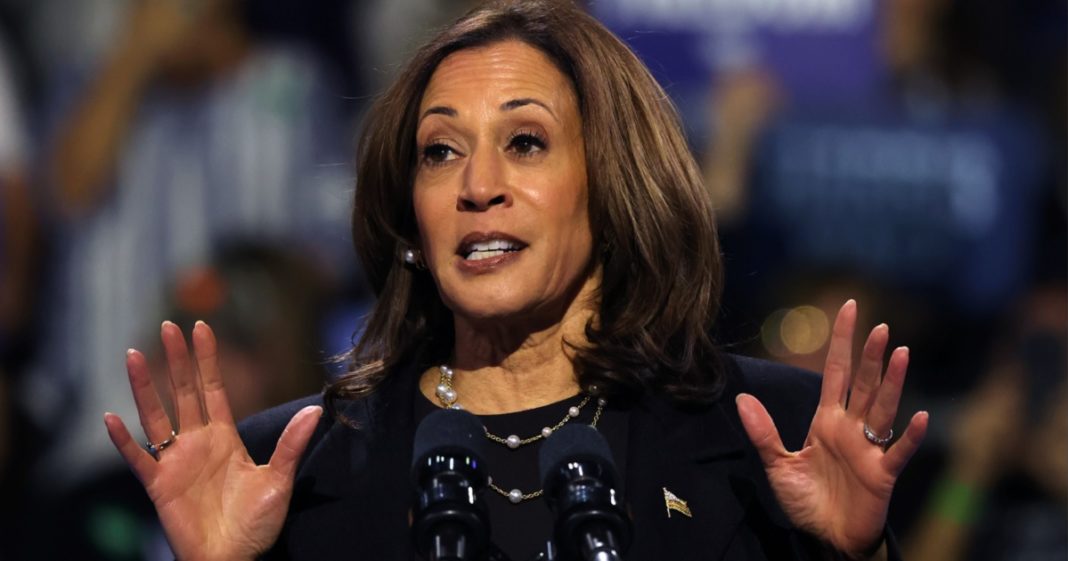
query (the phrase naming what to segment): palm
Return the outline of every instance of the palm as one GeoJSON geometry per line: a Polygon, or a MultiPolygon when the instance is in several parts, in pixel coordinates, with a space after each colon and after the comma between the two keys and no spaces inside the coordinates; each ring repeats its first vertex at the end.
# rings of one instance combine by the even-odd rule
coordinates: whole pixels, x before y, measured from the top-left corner
{"type": "Polygon", "coordinates": [[[767,466],[770,481],[779,500],[797,526],[822,537],[831,543],[842,544],[842,550],[857,550],[876,541],[881,533],[895,477],[878,466],[882,451],[864,439],[860,428],[843,416],[836,419],[833,411],[819,410],[804,448],[767,466]],[[840,535],[825,535],[821,529],[839,529],[840,535]],[[849,438],[851,433],[861,440],[849,438]]]}
{"type": "Polygon", "coordinates": [[[819,404],[803,448],[795,453],[785,450],[769,414],[756,399],[747,395],[739,397],[739,411],[748,434],[760,454],[773,490],[782,508],[796,526],[814,535],[848,555],[859,556],[878,545],[886,520],[887,509],[896,478],[918,446],[926,430],[926,413],[920,413],[914,416],[900,441],[886,451],[868,441],[863,431],[865,421],[877,435],[887,435],[894,420],[908,361],[908,349],[899,347],[892,355],[885,376],[880,376],[888,332],[884,325],[876,327],[869,336],[850,392],[851,357],[850,352],[856,315],[855,305],[847,302],[836,320],[819,404]]]}
{"type": "MultiPolygon", "coordinates": [[[[201,429],[192,433],[183,433],[182,438],[162,455],[156,475],[145,483],[146,491],[155,504],[161,521],[171,542],[177,544],[239,544],[244,540],[250,551],[263,551],[271,545],[263,540],[251,523],[280,527],[286,504],[277,504],[281,495],[288,495],[289,482],[273,477],[270,471],[255,466],[242,447],[226,434],[214,429],[201,429]]],[[[190,556],[176,550],[178,557],[184,559],[190,556]]]]}
{"type": "MultiPolygon", "coordinates": [[[[206,325],[200,325],[194,332],[200,376],[198,385],[181,333],[171,324],[165,324],[162,333],[168,357],[178,419],[181,426],[180,436],[155,459],[133,441],[120,419],[110,413],[105,420],[112,439],[141,481],[154,504],[169,542],[179,559],[231,559],[252,558],[272,545],[281,529],[291,491],[296,462],[314,428],[320,408],[306,408],[294,416],[269,464],[259,467],[251,460],[236,431],[215,362],[215,341],[206,325]]],[[[128,357],[128,369],[143,428],[153,442],[160,442],[170,434],[170,423],[152,386],[143,355],[132,351],[128,357]]]]}

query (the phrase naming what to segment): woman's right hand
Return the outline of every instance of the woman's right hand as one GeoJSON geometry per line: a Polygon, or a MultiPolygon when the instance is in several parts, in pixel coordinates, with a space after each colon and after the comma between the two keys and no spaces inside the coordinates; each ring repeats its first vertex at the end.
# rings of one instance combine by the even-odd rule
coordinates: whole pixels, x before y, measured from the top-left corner
{"type": "MultiPolygon", "coordinates": [[[[142,483],[155,506],[168,541],[179,561],[252,559],[268,550],[276,541],[285,519],[297,465],[323,411],[316,405],[299,410],[283,432],[268,464],[258,467],[250,457],[237,432],[218,367],[216,339],[207,324],[198,321],[192,334],[196,365],[192,362],[182,331],[173,323],[163,322],[161,336],[166,355],[178,427],[173,429],[179,436],[155,457],[133,439],[119,416],[105,413],[105,423],[111,440],[142,483]]],[[[145,357],[133,349],[127,353],[127,368],[142,427],[149,442],[160,443],[171,437],[172,424],[153,385],[145,357]]]]}

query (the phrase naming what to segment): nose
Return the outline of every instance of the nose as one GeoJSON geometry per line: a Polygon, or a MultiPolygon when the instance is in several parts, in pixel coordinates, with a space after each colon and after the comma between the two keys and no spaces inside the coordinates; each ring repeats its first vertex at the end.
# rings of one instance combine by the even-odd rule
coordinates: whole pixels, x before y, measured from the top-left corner
{"type": "Polygon", "coordinates": [[[484,212],[495,206],[510,206],[512,201],[511,196],[511,191],[508,187],[503,164],[500,160],[500,155],[491,150],[477,151],[469,156],[468,164],[464,172],[462,188],[457,201],[457,210],[472,212],[484,212]]]}

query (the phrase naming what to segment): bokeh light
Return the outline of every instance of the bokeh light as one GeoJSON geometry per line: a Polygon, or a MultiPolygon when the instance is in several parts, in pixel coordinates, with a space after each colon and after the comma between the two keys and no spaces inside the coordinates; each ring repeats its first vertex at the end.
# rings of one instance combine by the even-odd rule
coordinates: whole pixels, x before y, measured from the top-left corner
{"type": "Polygon", "coordinates": [[[761,327],[761,338],[764,347],[769,354],[780,358],[792,355],[807,355],[821,350],[827,342],[830,332],[830,322],[825,312],[820,308],[810,305],[802,305],[793,308],[776,310],[767,316],[761,327]]]}
{"type": "Polygon", "coordinates": [[[784,316],[780,325],[780,335],[784,346],[793,354],[809,354],[820,350],[826,342],[829,335],[829,321],[824,311],[812,305],[803,305],[789,310],[784,316]]]}

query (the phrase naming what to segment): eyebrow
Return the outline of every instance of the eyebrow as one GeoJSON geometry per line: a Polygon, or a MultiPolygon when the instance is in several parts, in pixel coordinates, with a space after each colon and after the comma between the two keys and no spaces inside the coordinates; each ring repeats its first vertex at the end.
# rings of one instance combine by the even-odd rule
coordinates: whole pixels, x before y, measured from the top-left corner
{"type": "MultiPolygon", "coordinates": [[[[549,106],[537,99],[533,98],[520,98],[504,102],[498,107],[502,111],[511,111],[529,105],[536,105],[541,107],[547,111],[555,120],[560,121],[549,106]]],[[[420,122],[428,116],[433,114],[437,114],[455,118],[458,114],[456,109],[446,106],[433,106],[424,111],[419,120],[420,122]]]]}
{"type": "Polygon", "coordinates": [[[533,98],[521,98],[508,101],[499,106],[501,111],[509,111],[528,105],[536,105],[541,107],[547,111],[554,119],[558,120],[556,115],[549,106],[537,99],[533,98]]]}
{"type": "Polygon", "coordinates": [[[433,106],[424,111],[419,120],[420,122],[428,116],[432,114],[438,114],[451,117],[455,117],[458,115],[457,111],[453,108],[445,106],[433,106]]]}

